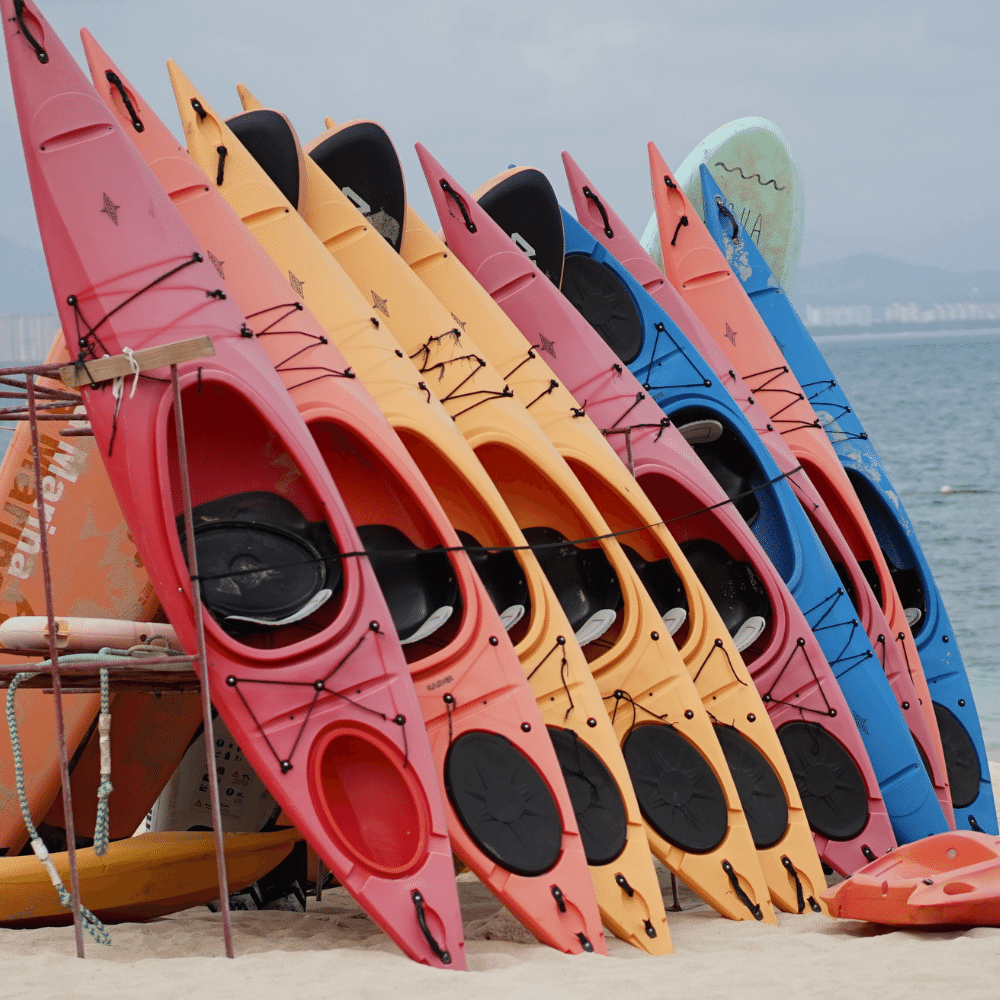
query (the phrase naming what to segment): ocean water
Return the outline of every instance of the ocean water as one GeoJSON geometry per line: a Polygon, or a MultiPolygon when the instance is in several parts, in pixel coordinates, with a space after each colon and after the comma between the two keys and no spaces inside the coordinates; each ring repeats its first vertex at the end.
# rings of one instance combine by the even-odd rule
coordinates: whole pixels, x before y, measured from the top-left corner
{"type": "Polygon", "coordinates": [[[990,760],[1000,761],[1000,673],[998,651],[1000,624],[1000,430],[1000,330],[893,334],[854,334],[817,338],[817,342],[865,426],[913,522],[917,536],[945,602],[973,690],[990,760]]]}

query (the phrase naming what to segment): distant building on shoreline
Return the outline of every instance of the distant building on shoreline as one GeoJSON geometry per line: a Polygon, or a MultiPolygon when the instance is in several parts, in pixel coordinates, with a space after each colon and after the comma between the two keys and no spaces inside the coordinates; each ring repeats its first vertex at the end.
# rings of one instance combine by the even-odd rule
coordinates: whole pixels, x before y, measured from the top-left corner
{"type": "Polygon", "coordinates": [[[906,304],[896,302],[884,308],[882,316],[876,316],[876,311],[866,305],[805,307],[804,322],[809,329],[836,327],[864,328],[886,324],[911,324],[974,323],[978,322],[995,323],[1000,321],[1000,303],[936,303],[929,307],[922,307],[913,302],[906,304]]]}

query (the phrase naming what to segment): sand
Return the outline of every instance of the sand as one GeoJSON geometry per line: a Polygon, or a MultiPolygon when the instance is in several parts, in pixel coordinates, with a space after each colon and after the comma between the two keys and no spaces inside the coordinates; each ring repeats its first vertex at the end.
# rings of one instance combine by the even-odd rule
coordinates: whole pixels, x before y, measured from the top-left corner
{"type": "MultiPolygon", "coordinates": [[[[310,900],[307,912],[234,912],[235,961],[224,958],[220,918],[202,906],[144,924],[112,926],[113,945],[107,949],[86,938],[87,961],[76,960],[72,927],[0,931],[0,998],[96,997],[105,1000],[180,998],[184,1000],[349,997],[353,1000],[432,997],[436,1000],[509,997],[577,998],[582,999],[689,997],[699,1000],[774,1000],[779,996],[881,1000],[936,998],[975,1000],[1000,996],[1000,927],[937,931],[893,929],[813,914],[779,914],[779,927],[724,920],[682,887],[682,912],[668,914],[674,954],[653,959],[608,935],[609,956],[567,956],[536,943],[471,874],[458,877],[467,943],[468,973],[431,970],[407,960],[342,889],[326,890],[320,903],[310,900]]],[[[659,869],[669,903],[669,873],[659,869]]],[[[994,780],[1000,779],[1000,766],[992,765],[994,780]]]]}

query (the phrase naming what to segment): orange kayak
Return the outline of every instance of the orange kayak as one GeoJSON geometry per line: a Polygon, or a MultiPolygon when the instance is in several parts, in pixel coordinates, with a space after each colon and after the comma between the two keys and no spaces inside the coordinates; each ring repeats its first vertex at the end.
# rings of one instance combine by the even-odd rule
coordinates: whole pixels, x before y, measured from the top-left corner
{"type": "MultiPolygon", "coordinates": [[[[293,303],[301,304],[279,338],[264,324],[258,340],[269,349],[325,456],[336,460],[338,484],[351,483],[351,515],[361,523],[385,519],[424,548],[462,546],[451,523],[485,545],[508,544],[495,526],[495,514],[476,479],[486,479],[469,466],[463,441],[440,408],[435,418],[415,371],[388,336],[383,312],[375,311],[356,290],[285,198],[302,190],[302,155],[296,142],[282,164],[283,189],[276,187],[227,125],[172,63],[170,69],[192,159],[210,171],[221,194],[291,284],[293,303]],[[329,423],[330,401],[324,388],[349,366],[360,378],[335,379],[354,393],[354,404],[340,413],[335,427],[329,423]],[[398,435],[392,443],[364,441],[378,409],[383,438],[391,423],[398,435]],[[310,312],[322,333],[301,333],[310,312]],[[456,504],[470,509],[463,523],[452,516],[456,504]],[[218,171],[219,146],[226,147],[224,171],[218,171]]],[[[605,951],[599,916],[568,791],[539,710],[499,616],[467,556],[454,554],[448,560],[460,584],[461,612],[423,642],[404,647],[432,747],[454,850],[541,941],[566,952],[605,951]]]]}
{"type": "Polygon", "coordinates": [[[833,916],[905,927],[940,925],[1000,926],[1000,838],[990,834],[961,830],[937,834],[906,844],[864,867],[842,882],[828,889],[824,897],[833,916]]]}
{"type": "MultiPolygon", "coordinates": [[[[871,586],[855,588],[860,618],[876,650],[930,775],[938,799],[949,825],[955,827],[945,761],[932,703],[912,633],[881,548],[847,475],[804,393],[766,327],[717,245],[652,143],[649,148],[651,179],[663,246],[665,276],[683,296],[778,428],[826,505],[847,543],[846,557],[856,561],[871,586]],[[882,616],[888,624],[888,634],[880,627],[882,616]]],[[[825,545],[830,545],[830,535],[818,532],[825,545]]]]}
{"type": "MultiPolygon", "coordinates": [[[[45,412],[65,415],[65,421],[51,420],[39,424],[45,504],[49,530],[48,544],[56,613],[98,618],[150,619],[160,607],[128,530],[92,437],[64,436],[59,432],[87,425],[83,405],[69,400],[54,405],[45,412]]],[[[0,602],[0,619],[46,614],[42,567],[40,558],[30,431],[23,422],[15,430],[0,469],[0,491],[6,500],[0,515],[0,566],[5,582],[0,602]]],[[[52,815],[46,815],[61,796],[53,696],[35,688],[18,691],[15,702],[27,798],[34,821],[62,827],[61,804],[52,815]]],[[[131,835],[158,791],[136,810],[127,807],[131,800],[127,740],[113,738],[122,733],[122,724],[151,699],[146,694],[117,697],[113,703],[112,774],[121,778],[110,817],[116,835],[131,835]]],[[[16,856],[28,839],[17,798],[10,743],[0,740],[0,855],[16,856]]],[[[67,750],[71,760],[92,729],[99,707],[97,694],[63,694],[63,708],[67,750]]],[[[78,836],[92,836],[96,799],[97,783],[81,784],[74,799],[78,836]]],[[[61,333],[47,356],[46,364],[69,361],[61,333]]],[[[61,381],[42,379],[42,386],[66,392],[61,381]]],[[[31,662],[26,657],[5,657],[4,663],[31,662]]],[[[191,702],[188,696],[174,694],[175,704],[191,702]]],[[[194,712],[201,716],[195,697],[194,712]]]]}

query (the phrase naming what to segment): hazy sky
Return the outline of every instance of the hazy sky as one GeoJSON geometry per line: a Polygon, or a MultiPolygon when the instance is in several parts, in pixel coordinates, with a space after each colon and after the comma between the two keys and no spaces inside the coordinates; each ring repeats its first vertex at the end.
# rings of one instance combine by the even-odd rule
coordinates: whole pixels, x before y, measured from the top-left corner
{"type": "MultiPolygon", "coordinates": [[[[651,211],[645,143],[652,138],[674,168],[706,134],[733,118],[761,115],[779,124],[797,154],[805,184],[804,264],[865,252],[960,270],[999,268],[1000,206],[993,172],[1000,161],[1000,5],[994,0],[848,0],[822,4],[801,0],[608,0],[419,3],[377,0],[344,4],[328,0],[136,2],[47,2],[40,8],[84,66],[78,30],[87,25],[153,108],[176,133],[178,120],[164,64],[172,56],[218,111],[230,116],[239,110],[234,84],[243,80],[263,102],[288,113],[305,143],[323,129],[323,119],[376,118],[386,127],[401,154],[411,200],[425,218],[433,212],[412,146],[419,139],[470,190],[513,162],[546,170],[565,205],[570,205],[558,154],[567,148],[639,236],[651,211]]],[[[0,235],[28,246],[39,245],[4,58],[0,54],[0,174],[7,188],[0,217],[0,235]]]]}

